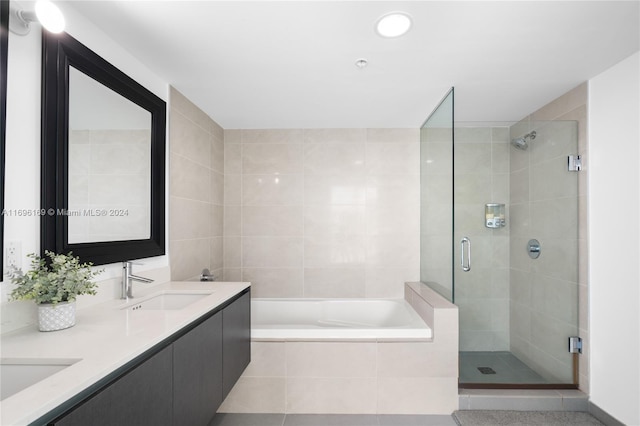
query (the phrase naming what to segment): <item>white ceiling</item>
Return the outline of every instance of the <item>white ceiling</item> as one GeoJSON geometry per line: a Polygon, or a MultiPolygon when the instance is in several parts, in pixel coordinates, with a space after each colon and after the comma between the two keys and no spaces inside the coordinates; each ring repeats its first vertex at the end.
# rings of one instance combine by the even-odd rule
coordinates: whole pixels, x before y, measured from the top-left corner
{"type": "Polygon", "coordinates": [[[452,85],[456,88],[456,121],[516,121],[640,49],[640,1],[307,1],[125,1],[72,1],[72,6],[209,114],[224,128],[338,128],[361,127],[418,127],[452,85]],[[373,25],[380,16],[396,9],[411,14],[414,26],[404,37],[385,40],[374,33],[373,25]],[[361,70],[354,65],[358,58],[367,58],[370,66],[361,70]]]}

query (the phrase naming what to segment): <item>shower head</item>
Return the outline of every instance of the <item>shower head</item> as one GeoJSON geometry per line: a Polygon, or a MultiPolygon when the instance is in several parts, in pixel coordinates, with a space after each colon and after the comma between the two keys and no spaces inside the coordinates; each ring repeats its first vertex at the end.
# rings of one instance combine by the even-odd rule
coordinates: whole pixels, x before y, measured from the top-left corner
{"type": "Polygon", "coordinates": [[[536,136],[536,133],[537,132],[533,131],[521,137],[517,138],[511,140],[511,144],[516,148],[521,150],[525,150],[528,148],[528,144],[527,139],[534,140],[536,136]]]}
{"type": "Polygon", "coordinates": [[[511,144],[516,148],[522,150],[526,150],[528,146],[527,142],[526,142],[525,138],[522,137],[518,138],[512,139],[511,144]]]}

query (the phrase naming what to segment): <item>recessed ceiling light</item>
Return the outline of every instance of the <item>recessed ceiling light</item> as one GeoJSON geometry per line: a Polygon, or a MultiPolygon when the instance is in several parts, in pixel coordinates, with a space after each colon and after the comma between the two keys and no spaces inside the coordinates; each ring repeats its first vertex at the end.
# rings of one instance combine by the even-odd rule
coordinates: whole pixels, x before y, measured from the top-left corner
{"type": "Polygon", "coordinates": [[[368,63],[367,59],[361,58],[362,59],[358,59],[355,63],[356,67],[357,67],[360,69],[361,69],[365,68],[368,64],[368,63]]]}
{"type": "Polygon", "coordinates": [[[412,24],[411,16],[404,12],[391,12],[380,17],[377,21],[375,27],[376,31],[381,37],[392,38],[401,36],[408,32],[412,24]]]}

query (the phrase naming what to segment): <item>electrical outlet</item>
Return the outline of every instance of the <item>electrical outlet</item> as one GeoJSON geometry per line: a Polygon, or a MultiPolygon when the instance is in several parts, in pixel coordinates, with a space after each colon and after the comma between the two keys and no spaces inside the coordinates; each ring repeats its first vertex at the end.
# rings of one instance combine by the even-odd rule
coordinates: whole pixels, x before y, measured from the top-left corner
{"type": "Polygon", "coordinates": [[[5,250],[6,252],[5,257],[6,269],[8,270],[9,267],[13,266],[17,268],[21,268],[22,266],[21,261],[22,257],[21,242],[19,241],[8,241],[5,250]]]}

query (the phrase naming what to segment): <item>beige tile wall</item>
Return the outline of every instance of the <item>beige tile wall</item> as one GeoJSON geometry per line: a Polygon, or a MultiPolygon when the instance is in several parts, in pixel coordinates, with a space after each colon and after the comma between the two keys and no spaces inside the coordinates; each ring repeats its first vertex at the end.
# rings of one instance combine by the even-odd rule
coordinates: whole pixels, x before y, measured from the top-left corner
{"type": "Polygon", "coordinates": [[[149,238],[150,234],[150,169],[151,165],[150,134],[149,130],[70,130],[69,135],[70,176],[69,199],[69,243],[79,243],[93,241],[111,241],[149,238]],[[98,214],[106,210],[107,214],[98,214]]]}
{"type": "Polygon", "coordinates": [[[419,258],[419,133],[417,129],[305,129],[301,130],[225,130],[224,233],[224,279],[251,281],[253,297],[332,297],[401,298],[404,282],[418,280],[419,258]]]}
{"type": "Polygon", "coordinates": [[[527,151],[511,150],[511,264],[510,279],[511,351],[548,378],[570,382],[572,378],[571,357],[567,352],[567,337],[579,333],[585,344],[579,363],[580,389],[588,393],[587,250],[587,219],[586,215],[588,162],[587,142],[587,83],[579,86],[512,126],[511,137],[519,137],[533,129],[539,133],[527,151]],[[530,260],[523,247],[530,238],[537,238],[542,244],[542,254],[538,260],[530,260]],[[582,154],[583,170],[578,173],[566,172],[567,154],[582,154]],[[578,147],[562,145],[561,141],[572,139],[577,131],[578,147]],[[575,120],[573,124],[562,120],[575,120]]]}
{"type": "Polygon", "coordinates": [[[455,300],[460,309],[460,351],[500,351],[509,350],[509,212],[506,208],[507,227],[493,229],[485,227],[485,203],[509,204],[509,129],[505,127],[480,127],[470,126],[455,128],[454,163],[454,243],[454,262],[455,300]],[[471,242],[471,271],[463,272],[459,264],[461,253],[460,240],[467,236],[471,242]]]}
{"type": "Polygon", "coordinates": [[[171,87],[169,124],[170,132],[170,151],[169,166],[170,170],[169,229],[171,280],[196,280],[203,268],[207,268],[218,277],[222,277],[223,255],[224,177],[224,137],[222,128],[175,89],[171,87]]]}

